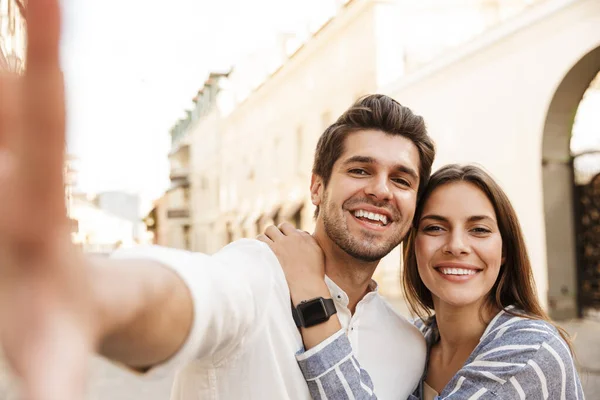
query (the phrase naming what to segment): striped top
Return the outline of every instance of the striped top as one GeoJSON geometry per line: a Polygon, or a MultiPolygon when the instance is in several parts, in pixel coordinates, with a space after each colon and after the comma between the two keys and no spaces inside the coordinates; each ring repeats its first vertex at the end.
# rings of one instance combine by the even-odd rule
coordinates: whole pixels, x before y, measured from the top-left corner
{"type": "MultiPolygon", "coordinates": [[[[538,399],[575,400],[584,399],[583,390],[569,348],[554,326],[547,322],[515,316],[509,312],[517,312],[514,308],[508,307],[496,315],[487,327],[478,344],[464,365],[445,387],[436,400],[448,399],[457,400],[498,398],[503,399],[538,399]]],[[[343,331],[339,331],[327,341],[326,346],[318,346],[318,350],[307,357],[298,358],[300,367],[307,381],[318,385],[310,384],[312,398],[318,400],[361,399],[377,399],[376,391],[368,374],[361,366],[353,354],[351,345],[343,331]]],[[[418,320],[415,324],[425,336],[428,350],[440,339],[434,318],[430,325],[418,320]]],[[[423,379],[409,399],[423,399],[423,379]]]]}

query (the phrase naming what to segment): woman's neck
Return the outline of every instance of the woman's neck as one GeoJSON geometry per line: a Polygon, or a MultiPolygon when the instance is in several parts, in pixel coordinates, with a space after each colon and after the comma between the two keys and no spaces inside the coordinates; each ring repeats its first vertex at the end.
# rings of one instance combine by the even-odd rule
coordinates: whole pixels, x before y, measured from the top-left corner
{"type": "Polygon", "coordinates": [[[451,364],[457,357],[466,360],[471,353],[476,347],[488,324],[497,311],[493,310],[486,311],[482,302],[466,306],[457,307],[440,301],[435,301],[435,308],[436,320],[440,336],[440,340],[437,345],[439,353],[444,364],[451,364]]]}

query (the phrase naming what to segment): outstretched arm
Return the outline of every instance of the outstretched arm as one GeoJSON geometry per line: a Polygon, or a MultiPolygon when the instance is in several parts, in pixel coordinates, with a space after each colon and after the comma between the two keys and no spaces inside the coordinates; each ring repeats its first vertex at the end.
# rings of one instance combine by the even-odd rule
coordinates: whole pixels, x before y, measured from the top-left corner
{"type": "MultiPolygon", "coordinates": [[[[180,252],[170,253],[168,257],[148,257],[142,253],[123,259],[90,260],[71,243],[69,222],[66,215],[64,192],[65,108],[63,75],[60,64],[60,0],[29,0],[26,7],[28,40],[26,70],[23,77],[0,71],[0,239],[0,341],[8,362],[23,384],[24,397],[31,400],[74,400],[83,398],[89,355],[97,350],[108,357],[139,369],[144,369],[173,357],[178,361],[189,358],[226,354],[243,335],[267,300],[263,297],[251,298],[255,293],[267,293],[272,286],[267,269],[258,269],[246,263],[221,268],[207,256],[180,252]],[[233,319],[227,311],[232,309],[240,310],[233,319]]],[[[249,246],[241,251],[268,265],[265,257],[275,257],[261,244],[259,249],[249,246]]]]}
{"type": "Polygon", "coordinates": [[[193,304],[189,290],[181,278],[172,270],[156,262],[145,260],[124,260],[105,259],[92,261],[90,268],[90,276],[100,325],[98,335],[98,352],[108,358],[136,369],[144,369],[163,362],[176,353],[188,336],[193,322],[193,304]]]}

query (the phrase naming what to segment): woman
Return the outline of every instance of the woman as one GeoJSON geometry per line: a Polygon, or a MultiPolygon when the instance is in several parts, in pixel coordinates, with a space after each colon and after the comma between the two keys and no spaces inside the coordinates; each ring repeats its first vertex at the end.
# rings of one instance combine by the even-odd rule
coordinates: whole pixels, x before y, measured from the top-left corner
{"type": "MultiPolygon", "coordinates": [[[[420,384],[410,399],[476,399],[483,398],[520,399],[584,399],[583,393],[566,333],[551,323],[536,297],[532,271],[521,230],[515,213],[506,195],[488,174],[478,167],[449,165],[433,174],[416,210],[413,228],[406,241],[403,283],[407,300],[414,313],[420,317],[416,323],[424,335],[428,346],[428,361],[420,384]]],[[[376,399],[368,372],[360,368],[345,334],[340,331],[326,340],[327,345],[319,346],[298,357],[306,379],[318,383],[310,385],[314,399],[344,399],[349,398],[376,399]],[[346,362],[351,362],[354,368],[339,368],[346,362]],[[311,376],[311,370],[321,370],[320,376],[311,376]]]]}

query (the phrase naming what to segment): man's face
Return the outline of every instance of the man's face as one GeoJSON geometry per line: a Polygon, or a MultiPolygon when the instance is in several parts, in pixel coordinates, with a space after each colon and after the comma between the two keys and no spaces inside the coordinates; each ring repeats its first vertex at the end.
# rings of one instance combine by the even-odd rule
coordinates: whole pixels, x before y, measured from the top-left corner
{"type": "Polygon", "coordinates": [[[419,153],[413,142],[402,136],[386,134],[380,131],[367,130],[351,133],[345,140],[344,152],[334,165],[329,183],[325,188],[320,177],[313,177],[313,184],[311,189],[313,204],[318,205],[320,209],[316,224],[322,223],[328,236],[337,246],[356,259],[369,262],[378,261],[396,247],[406,235],[411,225],[415,210],[419,180],[419,153]]]}

